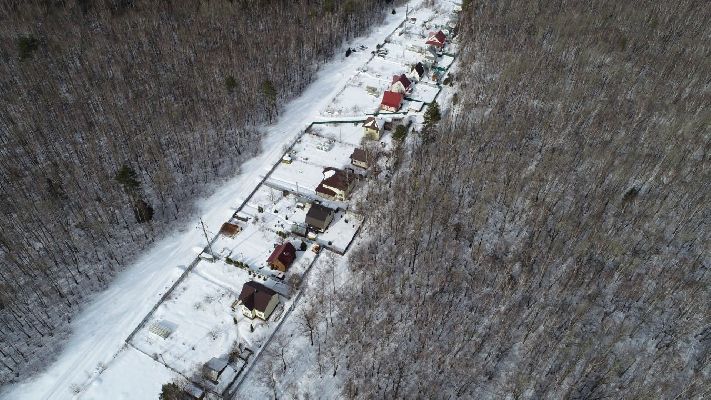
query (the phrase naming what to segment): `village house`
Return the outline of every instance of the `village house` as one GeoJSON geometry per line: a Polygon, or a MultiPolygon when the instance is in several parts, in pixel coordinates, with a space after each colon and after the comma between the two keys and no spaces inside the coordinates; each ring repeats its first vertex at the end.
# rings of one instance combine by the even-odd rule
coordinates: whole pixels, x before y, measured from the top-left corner
{"type": "Polygon", "coordinates": [[[296,258],[296,249],[290,242],[286,242],[276,247],[267,260],[268,265],[273,269],[278,270],[285,273],[296,258]]]}
{"type": "Polygon", "coordinates": [[[418,62],[412,69],[410,72],[410,79],[416,82],[420,81],[425,75],[425,70],[424,66],[422,62],[418,62]]]}
{"type": "Polygon", "coordinates": [[[446,36],[441,30],[435,33],[431,31],[427,38],[426,44],[438,50],[440,50],[444,48],[446,41],[446,36]]]}
{"type": "Polygon", "coordinates": [[[394,75],[392,81],[390,91],[400,93],[404,95],[408,93],[412,90],[412,84],[405,74],[398,75],[394,75]]]}
{"type": "Polygon", "coordinates": [[[382,99],[380,108],[385,111],[393,112],[397,112],[400,108],[404,99],[404,95],[401,93],[390,91],[385,91],[382,99]]]}
{"type": "Polygon", "coordinates": [[[237,303],[240,307],[243,315],[251,319],[257,317],[266,321],[279,303],[279,297],[277,293],[271,289],[257,282],[249,281],[244,284],[237,303]]]}
{"type": "Polygon", "coordinates": [[[374,117],[370,115],[363,124],[362,126],[364,129],[364,133],[367,138],[373,140],[380,140],[382,134],[383,128],[383,123],[374,117]]]}
{"type": "Polygon", "coordinates": [[[305,223],[310,227],[315,230],[320,232],[324,232],[332,221],[333,219],[334,211],[329,208],[316,203],[313,203],[308,211],[305,219],[305,223]]]}
{"type": "Polygon", "coordinates": [[[347,170],[342,170],[335,168],[327,168],[323,170],[324,178],[316,189],[316,193],[322,197],[335,201],[345,201],[350,194],[357,180],[357,176],[351,171],[347,170]]]}
{"type": "Polygon", "coordinates": [[[368,159],[368,155],[366,151],[360,148],[356,148],[353,152],[350,157],[352,165],[366,169],[369,168],[370,163],[368,159]]]}

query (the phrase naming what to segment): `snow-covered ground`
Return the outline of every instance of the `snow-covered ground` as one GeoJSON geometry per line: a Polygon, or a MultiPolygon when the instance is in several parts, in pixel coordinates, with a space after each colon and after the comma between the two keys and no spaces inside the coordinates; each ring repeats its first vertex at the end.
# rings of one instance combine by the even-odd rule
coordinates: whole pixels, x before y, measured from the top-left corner
{"type": "MultiPolygon", "coordinates": [[[[285,150],[315,120],[323,120],[328,108],[339,107],[345,93],[369,104],[368,82],[381,82],[380,90],[386,87],[393,74],[408,73],[414,52],[392,49],[408,55],[399,63],[389,51],[387,58],[376,57],[369,63],[370,51],[359,51],[346,58],[342,56],[322,67],[316,79],[299,98],[287,104],[279,120],[266,128],[262,153],[242,165],[243,172],[221,186],[211,197],[198,201],[200,216],[183,229],[165,238],[119,275],[107,290],[95,296],[73,322],[74,333],[56,361],[37,377],[9,388],[1,397],[12,399],[56,399],[77,398],[156,399],[162,384],[178,376],[177,371],[186,375],[211,357],[224,355],[237,340],[258,351],[275,329],[274,323],[256,323],[252,333],[249,321],[231,311],[232,303],[247,280],[254,279],[247,271],[225,263],[201,261],[137,333],[128,347],[124,341],[196,257],[193,248],[205,246],[203,231],[197,228],[201,217],[213,235],[283,156],[285,150]],[[147,331],[153,322],[162,322],[174,328],[173,334],[164,340],[147,331]]],[[[241,213],[252,218],[234,238],[220,237],[213,245],[214,252],[230,252],[232,258],[246,263],[266,279],[256,278],[286,296],[290,290],[270,277],[272,273],[264,266],[266,258],[279,240],[277,232],[286,232],[292,222],[303,222],[307,210],[296,205],[311,196],[321,179],[323,167],[343,167],[350,164],[349,157],[353,149],[361,144],[363,112],[352,123],[314,126],[292,149],[293,163],[279,165],[266,182],[248,201],[241,213]],[[315,147],[329,136],[334,139],[333,147],[326,152],[315,147]],[[282,193],[283,188],[304,196],[282,193]]],[[[335,249],[345,249],[362,223],[362,217],[342,210],[328,231],[318,236],[317,242],[330,243],[335,249]]],[[[408,49],[408,40],[417,45],[421,40],[419,30],[427,30],[419,21],[430,20],[430,26],[445,23],[449,17],[434,15],[432,10],[416,7],[421,0],[411,0],[408,5],[418,19],[417,28],[394,39],[391,44],[408,49]]],[[[362,44],[372,50],[403,21],[404,6],[366,37],[357,39],[346,45],[352,47],[362,44]]],[[[303,274],[315,256],[311,251],[302,252],[289,274],[303,274]]],[[[434,97],[422,83],[422,97],[434,97]]],[[[391,147],[390,135],[382,139],[385,146],[391,147]]],[[[248,391],[255,378],[250,377],[244,388],[248,391]]],[[[285,315],[285,330],[291,329],[285,315]]],[[[298,248],[299,240],[290,238],[298,248]]],[[[294,374],[296,381],[304,374],[294,374]]],[[[335,204],[342,209],[348,204],[335,204]]],[[[282,297],[283,302],[295,301],[282,297]]]]}

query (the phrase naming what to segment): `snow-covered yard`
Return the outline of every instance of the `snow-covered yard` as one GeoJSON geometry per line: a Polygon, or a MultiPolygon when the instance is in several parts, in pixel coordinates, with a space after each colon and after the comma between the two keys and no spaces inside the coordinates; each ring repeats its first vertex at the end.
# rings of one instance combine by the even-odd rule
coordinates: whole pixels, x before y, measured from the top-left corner
{"type": "Polygon", "coordinates": [[[430,103],[434,100],[437,95],[439,91],[439,87],[434,85],[423,82],[416,84],[413,91],[408,97],[414,100],[419,101],[425,103],[430,103]]]}
{"type": "Polygon", "coordinates": [[[311,128],[311,132],[321,137],[333,139],[340,142],[349,144],[355,147],[360,146],[363,141],[364,133],[364,129],[362,125],[363,120],[365,120],[366,116],[361,116],[362,120],[352,123],[314,124],[311,128]]]}
{"type": "Polygon", "coordinates": [[[363,216],[347,211],[340,210],[336,215],[333,221],[327,230],[316,238],[317,242],[334,250],[339,253],[344,253],[360,228],[363,222],[363,216]]]}
{"type": "Polygon", "coordinates": [[[379,78],[371,76],[366,73],[359,73],[350,79],[348,85],[335,97],[333,101],[324,111],[323,116],[332,117],[344,117],[359,116],[376,111],[379,107],[383,92],[388,88],[390,81],[385,78],[379,78]]]}

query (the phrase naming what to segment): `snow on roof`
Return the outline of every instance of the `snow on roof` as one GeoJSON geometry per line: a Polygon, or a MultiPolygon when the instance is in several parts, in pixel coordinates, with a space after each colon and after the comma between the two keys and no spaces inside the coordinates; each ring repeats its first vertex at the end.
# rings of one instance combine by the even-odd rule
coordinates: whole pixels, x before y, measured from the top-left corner
{"type": "Polygon", "coordinates": [[[228,365],[228,361],[224,359],[215,357],[214,357],[206,363],[205,363],[204,367],[213,371],[220,372],[228,365]]]}
{"type": "Polygon", "coordinates": [[[402,102],[403,97],[404,96],[400,93],[389,91],[385,91],[381,104],[392,107],[396,108],[400,106],[402,102]]]}

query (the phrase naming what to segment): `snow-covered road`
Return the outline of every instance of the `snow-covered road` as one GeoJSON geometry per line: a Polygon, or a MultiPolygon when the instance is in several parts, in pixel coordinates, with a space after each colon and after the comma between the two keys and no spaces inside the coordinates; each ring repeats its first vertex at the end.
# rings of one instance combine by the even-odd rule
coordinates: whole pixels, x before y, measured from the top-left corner
{"type": "MultiPolygon", "coordinates": [[[[199,222],[197,217],[181,232],[177,232],[160,241],[119,275],[107,290],[95,296],[72,322],[73,333],[55,362],[48,366],[47,370],[28,381],[12,386],[0,395],[4,399],[66,399],[78,397],[72,390],[85,387],[96,375],[97,368],[111,368],[111,362],[124,345],[124,340],[177,278],[195,256],[193,248],[205,245],[201,230],[195,229],[199,222]]],[[[277,123],[266,128],[267,133],[263,141],[263,152],[242,165],[243,172],[224,184],[211,196],[198,202],[198,212],[209,228],[215,232],[281,157],[283,150],[312,121],[319,119],[319,114],[345,86],[348,80],[371,56],[370,51],[401,23],[405,13],[404,5],[394,16],[388,12],[385,23],[374,28],[369,35],[352,41],[349,46],[366,45],[368,50],[354,53],[348,58],[344,57],[346,45],[331,62],[322,67],[315,80],[298,98],[287,104],[277,123]]],[[[410,8],[414,4],[420,1],[410,1],[410,8]]]]}

